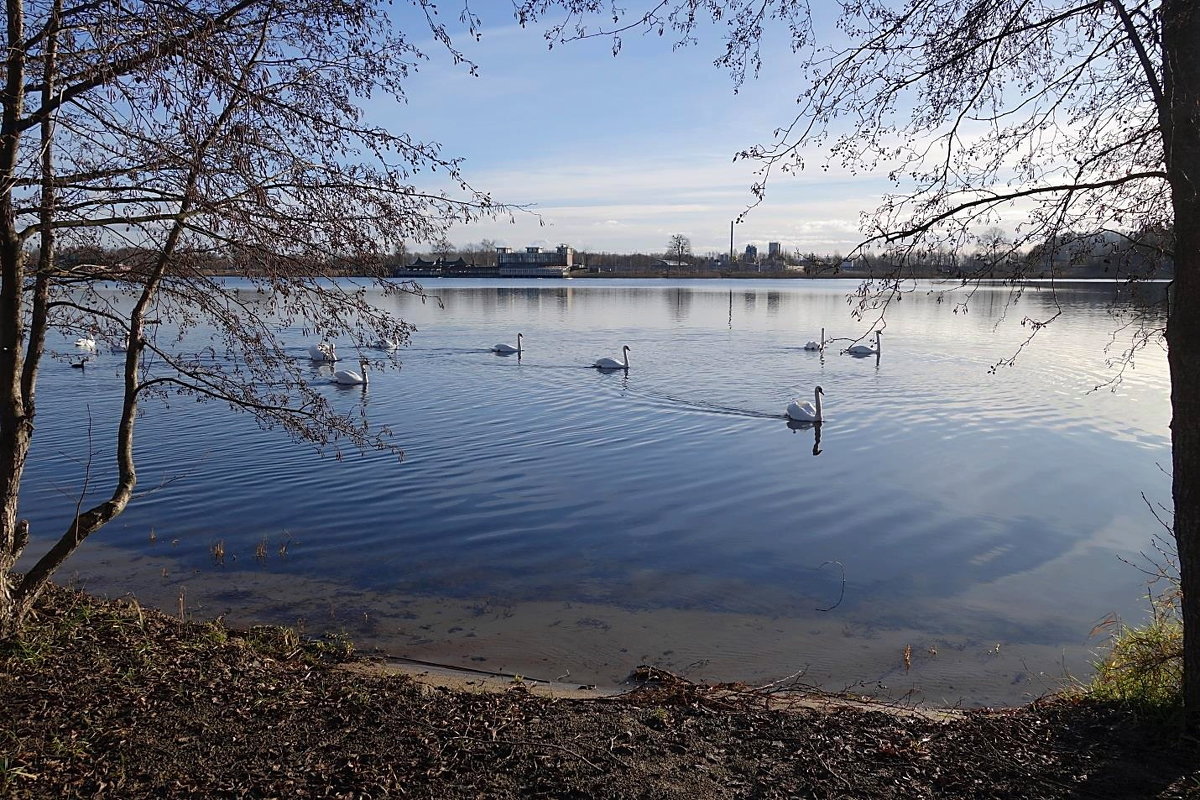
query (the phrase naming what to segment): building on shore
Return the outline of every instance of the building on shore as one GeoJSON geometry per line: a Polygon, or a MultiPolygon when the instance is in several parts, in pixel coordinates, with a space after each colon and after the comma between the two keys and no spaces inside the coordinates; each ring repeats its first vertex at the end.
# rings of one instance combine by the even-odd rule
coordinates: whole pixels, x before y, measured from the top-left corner
{"type": "Polygon", "coordinates": [[[567,277],[573,266],[574,250],[566,245],[560,245],[553,250],[544,250],[540,247],[534,246],[525,248],[524,252],[518,252],[506,247],[497,247],[497,264],[500,277],[567,277]]]}
{"type": "Polygon", "coordinates": [[[412,264],[396,266],[392,271],[392,277],[436,277],[442,274],[438,262],[428,261],[418,257],[412,264]]]}
{"type": "Polygon", "coordinates": [[[528,247],[521,253],[506,247],[497,247],[496,252],[496,263],[481,265],[467,262],[460,257],[453,261],[442,259],[428,261],[418,257],[412,264],[395,267],[392,271],[392,277],[402,278],[421,277],[504,277],[517,278],[568,277],[570,270],[574,268],[574,250],[566,245],[561,245],[553,250],[544,250],[539,247],[528,247]]]}
{"type": "Polygon", "coordinates": [[[412,264],[394,267],[390,277],[405,278],[436,277],[499,277],[498,268],[494,265],[479,265],[467,262],[461,257],[453,261],[441,259],[432,262],[418,257],[412,264]]]}
{"type": "Polygon", "coordinates": [[[478,265],[474,263],[468,263],[460,257],[454,261],[445,261],[441,262],[442,275],[446,277],[498,277],[500,273],[496,265],[478,265]]]}

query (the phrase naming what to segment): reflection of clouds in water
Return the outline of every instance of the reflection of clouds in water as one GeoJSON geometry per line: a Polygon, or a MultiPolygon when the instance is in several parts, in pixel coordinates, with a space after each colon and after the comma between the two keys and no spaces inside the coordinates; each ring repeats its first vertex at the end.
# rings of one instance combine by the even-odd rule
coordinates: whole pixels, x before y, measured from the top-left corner
{"type": "Polygon", "coordinates": [[[1011,543],[1006,543],[997,546],[986,552],[980,553],[969,559],[968,564],[974,567],[979,567],[1003,555],[1014,547],[1011,543]]]}
{"type": "MultiPolygon", "coordinates": [[[[1058,561],[1074,547],[1074,540],[1069,532],[1049,530],[1041,519],[1030,517],[983,520],[963,516],[957,519],[947,519],[929,527],[918,547],[908,540],[907,535],[913,528],[911,520],[896,519],[893,530],[881,525],[872,535],[858,537],[852,553],[845,558],[848,580],[852,588],[847,590],[847,603],[869,605],[882,602],[886,607],[903,598],[916,599],[951,598],[982,584],[1001,584],[1015,576],[1020,576],[1047,563],[1058,561]],[[886,565],[886,573],[875,572],[873,580],[863,572],[877,565],[886,565]],[[870,553],[869,565],[863,563],[864,553],[870,553]]],[[[1021,618],[1028,612],[1040,610],[1044,600],[1037,595],[1024,596],[1008,610],[1012,617],[1009,627],[1022,628],[1021,618]]]]}

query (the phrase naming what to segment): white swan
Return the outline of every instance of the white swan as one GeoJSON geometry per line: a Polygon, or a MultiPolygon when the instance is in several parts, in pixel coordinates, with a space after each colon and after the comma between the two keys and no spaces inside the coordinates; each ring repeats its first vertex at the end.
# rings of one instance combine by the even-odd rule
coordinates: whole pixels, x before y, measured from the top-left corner
{"type": "Polygon", "coordinates": [[[335,372],[332,378],[332,382],[340,385],[361,385],[366,386],[368,383],[367,368],[368,360],[364,358],[359,361],[362,372],[360,373],[349,370],[340,370],[335,372]]]}
{"type": "Polygon", "coordinates": [[[84,336],[75,340],[74,345],[80,348],[90,350],[96,350],[97,344],[95,339],[91,336],[84,336]]]}
{"type": "Polygon", "coordinates": [[[393,340],[381,338],[372,342],[370,346],[371,348],[389,352],[397,350],[399,347],[399,343],[393,340]]]}
{"type": "Polygon", "coordinates": [[[522,353],[522,333],[517,333],[517,343],[515,347],[509,344],[501,343],[494,345],[491,349],[492,352],[499,354],[503,354],[522,353]]]}
{"type": "Polygon", "coordinates": [[[874,349],[867,345],[861,344],[857,344],[847,348],[844,353],[857,356],[878,355],[881,353],[880,331],[876,331],[875,340],[876,338],[876,345],[874,349]]]}
{"type": "Polygon", "coordinates": [[[824,390],[821,386],[817,386],[814,391],[815,405],[807,401],[794,400],[787,406],[786,415],[791,420],[802,422],[811,422],[818,423],[823,421],[821,399],[824,390]]]}
{"type": "Polygon", "coordinates": [[[821,341],[817,342],[811,340],[804,345],[803,349],[806,351],[820,351],[823,347],[823,343],[825,339],[825,329],[821,328],[821,341]]]}
{"type": "Polygon", "coordinates": [[[309,347],[309,356],[312,361],[317,362],[334,362],[338,360],[335,350],[335,345],[324,341],[309,347]]]}
{"type": "Polygon", "coordinates": [[[597,369],[604,370],[628,370],[629,366],[628,353],[630,349],[628,345],[624,345],[622,351],[622,360],[606,357],[598,359],[592,366],[597,369]]]}

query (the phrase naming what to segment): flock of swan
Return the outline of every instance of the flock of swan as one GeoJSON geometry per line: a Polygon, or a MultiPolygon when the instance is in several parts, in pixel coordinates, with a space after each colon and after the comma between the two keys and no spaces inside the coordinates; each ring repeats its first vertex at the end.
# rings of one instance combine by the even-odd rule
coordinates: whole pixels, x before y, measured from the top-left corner
{"type": "MultiPolygon", "coordinates": [[[[785,415],[789,420],[808,423],[823,423],[821,398],[825,390],[820,386],[815,386],[813,402],[796,398],[786,406],[785,415]]],[[[341,385],[360,385],[365,387],[368,383],[367,366],[368,360],[362,357],[359,361],[361,373],[350,370],[340,370],[333,373],[332,382],[341,385]]],[[[624,344],[620,358],[604,357],[598,359],[590,366],[601,371],[629,370],[630,347],[624,344]]],[[[319,363],[332,363],[338,361],[335,345],[327,341],[309,346],[309,354],[311,361],[319,363]]],[[[843,353],[855,356],[881,355],[881,331],[875,331],[875,347],[863,344],[857,344],[845,349],[843,353]]],[[[498,343],[489,348],[491,352],[502,355],[521,354],[523,350],[523,333],[517,333],[516,344],[498,343]]],[[[825,329],[821,328],[821,342],[810,340],[802,348],[807,351],[822,351],[825,340],[825,329]]],[[[380,339],[373,347],[389,351],[397,349],[396,343],[380,339]]],[[[77,346],[83,346],[78,340],[77,346]]]]}
{"type": "MultiPolygon", "coordinates": [[[[361,372],[356,372],[352,370],[339,370],[334,372],[331,379],[332,383],[342,385],[356,385],[367,386],[369,382],[367,367],[369,360],[364,357],[359,359],[361,372]]],[[[316,363],[333,363],[339,360],[336,351],[336,346],[328,342],[321,342],[308,347],[310,360],[316,363]]],[[[373,345],[378,349],[392,350],[397,348],[384,346],[382,342],[373,345]]]]}
{"type": "MultiPolygon", "coordinates": [[[[629,355],[630,349],[626,344],[622,349],[622,355],[620,359],[609,357],[603,357],[595,361],[591,366],[599,370],[629,370],[629,355]]],[[[497,343],[490,348],[491,352],[502,355],[520,354],[524,351],[522,345],[523,333],[517,333],[516,346],[505,343],[497,343]]]]}
{"type": "MultiPolygon", "coordinates": [[[[786,406],[785,415],[788,419],[799,422],[819,423],[823,421],[821,400],[824,390],[820,385],[814,389],[814,402],[795,398],[786,406]]],[[[331,382],[340,385],[368,385],[369,379],[367,371],[368,359],[359,358],[360,372],[349,370],[334,371],[331,382]]],[[[309,359],[315,363],[330,364],[339,361],[334,343],[323,341],[308,347],[309,359]]],[[[620,358],[604,357],[598,359],[590,366],[601,371],[629,370],[630,347],[624,344],[620,358]]],[[[875,331],[875,347],[857,343],[842,352],[855,356],[881,355],[881,331],[875,331]]],[[[523,333],[517,333],[516,344],[498,343],[491,347],[490,351],[502,355],[519,354],[523,353],[523,333]]],[[[96,351],[96,340],[89,336],[78,338],[74,343],[77,348],[88,351],[96,351]]],[[[823,351],[826,331],[822,328],[820,342],[810,340],[802,348],[807,351],[823,351]]],[[[399,344],[383,338],[371,344],[376,350],[395,351],[399,344]]],[[[82,369],[88,360],[86,356],[79,362],[72,362],[71,366],[82,369]]]]}
{"type": "MultiPolygon", "coordinates": [[[[800,422],[819,424],[823,421],[821,398],[825,391],[819,384],[815,388],[813,402],[797,398],[792,400],[786,408],[785,415],[789,420],[800,422]]],[[[878,357],[881,353],[881,331],[875,331],[875,348],[862,344],[852,345],[841,352],[846,354],[859,357],[873,355],[878,357]]],[[[825,332],[822,328],[821,344],[811,340],[802,348],[807,351],[822,350],[825,339],[825,332]]]]}
{"type": "MultiPolygon", "coordinates": [[[[366,358],[359,359],[361,373],[348,370],[340,370],[334,373],[331,382],[341,385],[367,385],[369,381],[366,368],[368,363],[366,358]]],[[[336,345],[325,341],[308,346],[310,361],[323,364],[337,362],[336,345]]],[[[602,371],[629,370],[629,345],[624,345],[621,358],[604,357],[596,360],[592,367],[602,371]]],[[[490,348],[491,352],[504,355],[523,353],[522,341],[524,335],[518,332],[515,345],[499,343],[490,348]]],[[[382,340],[372,345],[378,349],[393,350],[399,346],[394,343],[382,340]]]]}
{"type": "MultiPolygon", "coordinates": [[[[821,397],[824,393],[822,386],[816,386],[814,392],[814,400],[811,402],[797,398],[792,400],[785,409],[785,416],[790,420],[798,422],[819,423],[823,421],[821,397]]],[[[620,358],[604,357],[598,359],[591,365],[598,371],[629,370],[629,358],[630,346],[624,345],[620,358]]],[[[843,353],[854,356],[879,356],[881,352],[881,331],[875,331],[875,347],[863,344],[857,344],[845,349],[843,353]]],[[[522,341],[524,335],[518,332],[515,345],[500,342],[490,348],[491,352],[504,355],[523,353],[522,341]]],[[[821,341],[810,340],[802,347],[806,351],[820,351],[824,350],[825,329],[821,328],[821,341]]]]}

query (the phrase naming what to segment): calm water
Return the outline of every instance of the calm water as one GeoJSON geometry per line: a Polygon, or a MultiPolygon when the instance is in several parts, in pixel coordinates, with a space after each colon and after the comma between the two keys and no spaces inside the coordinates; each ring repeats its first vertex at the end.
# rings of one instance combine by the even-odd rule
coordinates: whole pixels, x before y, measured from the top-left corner
{"type": "MultiPolygon", "coordinates": [[[[966,314],[920,290],[889,309],[881,359],[802,349],[808,339],[859,336],[866,328],[848,316],[849,282],[541,281],[518,284],[436,280],[427,286],[445,305],[386,299],[419,328],[398,369],[374,372],[369,390],[327,388],[338,405],[393,430],[404,459],[377,452],[328,460],[215,404],[150,405],[139,429],[140,499],[87,545],[75,569],[96,591],[126,592],[173,610],[181,589],[194,613],[304,623],[309,630],[346,629],[360,647],[378,646],[392,654],[610,685],[647,660],[705,679],[771,680],[805,669],[803,680],[835,689],[851,685],[938,702],[1012,702],[1047,691],[1064,672],[1084,674],[1096,641],[1088,632],[1110,612],[1141,620],[1145,593],[1141,574],[1119,559],[1136,559],[1158,527],[1142,500],[1169,502],[1169,387],[1164,354],[1156,345],[1142,353],[1117,390],[1089,391],[1110,377],[1104,349],[1121,323],[1108,312],[1112,287],[1092,284],[1029,292],[1011,308],[1004,287],[978,293],[966,314]],[[826,421],[819,431],[787,425],[785,404],[823,385],[826,421]],[[988,371],[1028,335],[1019,319],[1048,313],[1056,297],[1064,312],[1010,368],[988,371]],[[600,374],[586,365],[631,347],[629,373],[600,374]],[[495,342],[513,342],[520,330],[526,348],[520,359],[487,352],[495,342]],[[219,565],[209,550],[220,540],[228,555],[219,565]],[[901,663],[905,644],[915,652],[909,671],[901,663]]],[[[95,425],[93,486],[107,493],[105,423],[116,402],[115,356],[102,354],[85,375],[64,365],[44,370],[37,441],[22,509],[43,536],[63,530],[84,470],[88,419],[95,425]]],[[[285,338],[301,359],[309,343],[297,333],[285,338]]]]}

